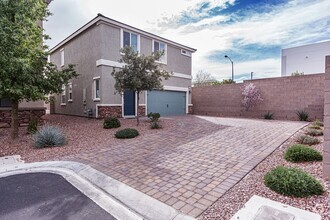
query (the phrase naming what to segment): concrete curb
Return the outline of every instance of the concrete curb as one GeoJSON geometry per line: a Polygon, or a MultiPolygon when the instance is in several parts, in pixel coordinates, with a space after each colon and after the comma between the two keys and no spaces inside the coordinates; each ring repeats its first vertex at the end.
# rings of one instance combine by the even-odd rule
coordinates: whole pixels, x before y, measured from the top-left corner
{"type": "Polygon", "coordinates": [[[112,178],[98,171],[87,165],[81,163],[68,161],[52,161],[48,162],[43,162],[9,165],[0,167],[0,178],[3,177],[12,175],[25,173],[46,172],[58,174],[62,176],[73,185],[97,204],[118,219],[136,220],[140,219],[157,220],[192,220],[196,218],[188,216],[165,204],[112,178]]]}

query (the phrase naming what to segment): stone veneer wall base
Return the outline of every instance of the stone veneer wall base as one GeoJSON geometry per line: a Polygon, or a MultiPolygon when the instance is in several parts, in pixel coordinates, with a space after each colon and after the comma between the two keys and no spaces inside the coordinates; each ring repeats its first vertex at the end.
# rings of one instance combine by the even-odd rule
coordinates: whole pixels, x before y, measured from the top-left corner
{"type": "MultiPolygon", "coordinates": [[[[44,116],[46,113],[46,108],[36,108],[30,107],[32,108],[19,108],[18,117],[19,122],[19,126],[27,126],[29,122],[31,117],[36,117],[38,120],[39,124],[43,124],[44,123],[44,119],[41,117],[44,116]]],[[[6,124],[5,125],[4,127],[10,127],[11,125],[11,108],[0,108],[0,123],[6,124]]]]}

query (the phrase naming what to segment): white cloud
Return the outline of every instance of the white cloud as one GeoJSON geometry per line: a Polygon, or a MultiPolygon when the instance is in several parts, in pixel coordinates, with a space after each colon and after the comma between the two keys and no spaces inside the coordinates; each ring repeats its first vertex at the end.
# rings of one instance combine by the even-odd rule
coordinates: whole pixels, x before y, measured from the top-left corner
{"type": "MultiPolygon", "coordinates": [[[[268,13],[258,14],[252,14],[246,17],[243,21],[230,24],[214,25],[203,27],[203,20],[198,23],[202,24],[198,27],[195,23],[184,25],[179,28],[167,31],[165,35],[170,38],[174,36],[180,41],[199,49],[194,58],[194,73],[201,69],[203,69],[214,74],[218,78],[226,78],[228,71],[230,71],[230,64],[227,68],[221,63],[212,63],[205,58],[214,51],[229,49],[233,47],[233,40],[240,39],[243,44],[278,45],[286,47],[312,42],[320,38],[329,38],[330,28],[326,25],[330,18],[330,1],[324,0],[298,4],[299,0],[286,6],[277,7],[275,10],[268,13]],[[193,32],[185,32],[190,29],[196,30],[193,32]]],[[[280,63],[279,56],[277,60],[255,61],[253,66],[251,63],[236,63],[237,73],[245,73],[251,71],[263,73],[263,76],[280,76],[280,63]],[[269,65],[267,72],[265,64],[269,65]]]]}

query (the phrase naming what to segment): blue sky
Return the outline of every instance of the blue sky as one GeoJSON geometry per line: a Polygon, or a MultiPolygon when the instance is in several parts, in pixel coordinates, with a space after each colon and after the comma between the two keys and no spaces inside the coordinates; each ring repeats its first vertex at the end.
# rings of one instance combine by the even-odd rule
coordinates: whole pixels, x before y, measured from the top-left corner
{"type": "Polygon", "coordinates": [[[226,0],[169,0],[165,1],[147,0],[134,1],[130,0],[117,1],[113,0],[55,0],[50,4],[50,9],[53,14],[45,25],[46,32],[53,38],[47,43],[52,47],[81,26],[100,13],[117,20],[148,31],[197,49],[197,51],[193,56],[193,75],[200,70],[208,71],[219,80],[231,78],[231,64],[223,55],[227,55],[234,61],[235,79],[239,81],[250,77],[250,72],[254,72],[255,78],[273,77],[280,76],[280,63],[281,49],[289,47],[330,40],[330,0],[324,0],[226,0]]]}

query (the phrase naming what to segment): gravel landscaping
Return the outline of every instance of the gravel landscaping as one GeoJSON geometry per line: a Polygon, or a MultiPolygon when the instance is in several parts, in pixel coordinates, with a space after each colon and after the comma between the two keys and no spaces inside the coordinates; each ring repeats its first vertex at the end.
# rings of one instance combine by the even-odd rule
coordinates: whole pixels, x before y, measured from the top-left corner
{"type": "Polygon", "coordinates": [[[134,128],[138,130],[140,134],[137,138],[141,138],[143,135],[166,131],[178,125],[179,123],[172,119],[163,119],[161,122],[163,129],[150,129],[150,124],[148,118],[141,118],[139,127],[136,126],[136,119],[120,119],[121,127],[112,129],[103,129],[103,120],[99,119],[90,119],[82,117],[78,117],[61,115],[45,115],[45,123],[59,126],[63,131],[69,144],[60,147],[52,148],[37,149],[32,146],[32,135],[27,134],[27,127],[19,127],[19,138],[16,140],[11,140],[10,135],[10,128],[0,128],[0,141],[1,145],[0,150],[0,157],[19,154],[25,162],[33,162],[51,160],[79,153],[92,147],[96,150],[107,147],[110,147],[120,141],[127,141],[128,144],[130,140],[119,140],[115,138],[114,134],[119,130],[126,128],[134,128]]]}
{"type": "MultiPolygon", "coordinates": [[[[306,128],[298,132],[276,150],[261,163],[254,168],[250,173],[211,206],[199,217],[200,220],[213,219],[230,219],[238,210],[242,208],[247,201],[254,195],[265,197],[289,205],[306,210],[320,214],[323,219],[330,219],[330,195],[329,190],[330,182],[322,179],[322,162],[302,163],[292,163],[285,161],[284,156],[283,156],[286,149],[296,142],[295,141],[298,137],[304,134],[306,130],[306,128]],[[326,192],[320,196],[314,196],[306,198],[298,198],[283,196],[272,191],[264,185],[263,178],[267,172],[279,165],[290,167],[295,167],[303,169],[319,180],[325,186],[326,192]]],[[[323,136],[317,138],[322,142],[319,144],[310,147],[322,152],[322,148],[323,136]]]]}

